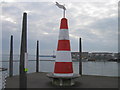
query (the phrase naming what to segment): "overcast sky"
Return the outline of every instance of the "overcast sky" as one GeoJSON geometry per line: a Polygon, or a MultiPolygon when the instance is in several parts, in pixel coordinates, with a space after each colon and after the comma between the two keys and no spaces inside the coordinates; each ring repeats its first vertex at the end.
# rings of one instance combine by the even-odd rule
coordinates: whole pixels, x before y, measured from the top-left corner
{"type": "MultiPolygon", "coordinates": [[[[2,52],[5,54],[9,54],[10,35],[13,35],[14,41],[14,54],[19,54],[20,52],[20,46],[22,22],[22,18],[23,12],[27,12],[28,14],[28,53],[31,54],[35,54],[36,50],[36,41],[39,40],[40,42],[40,54],[52,54],[54,49],[55,51],[57,47],[60,23],[60,20],[62,17],[63,10],[58,8],[55,4],[55,2],[7,2],[3,2],[2,5],[2,18],[1,16],[2,22],[2,52]]],[[[90,52],[117,52],[118,50],[118,3],[116,2],[64,2],[60,2],[61,4],[65,4],[66,8],[67,8],[66,13],[66,18],[68,19],[69,33],[71,44],[71,51],[78,51],[78,42],[80,36],[82,39],[82,45],[83,51],[90,52]]]]}

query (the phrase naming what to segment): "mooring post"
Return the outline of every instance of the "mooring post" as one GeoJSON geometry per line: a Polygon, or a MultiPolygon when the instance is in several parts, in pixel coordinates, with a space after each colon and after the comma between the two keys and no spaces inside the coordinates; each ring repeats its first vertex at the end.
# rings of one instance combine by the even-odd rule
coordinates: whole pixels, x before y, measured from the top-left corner
{"type": "Polygon", "coordinates": [[[27,88],[27,71],[25,67],[26,64],[25,61],[27,50],[27,13],[24,13],[23,16],[22,29],[21,41],[21,45],[20,56],[20,72],[19,83],[19,87],[22,88],[27,88]]]}
{"type": "Polygon", "coordinates": [[[81,38],[79,38],[79,73],[82,77],[82,45],[81,38]]]}
{"type": "Polygon", "coordinates": [[[9,77],[12,77],[13,75],[13,35],[11,35],[10,42],[10,51],[9,64],[9,77]]]}
{"type": "Polygon", "coordinates": [[[37,43],[36,54],[36,72],[39,72],[39,41],[37,39],[37,43]]]}

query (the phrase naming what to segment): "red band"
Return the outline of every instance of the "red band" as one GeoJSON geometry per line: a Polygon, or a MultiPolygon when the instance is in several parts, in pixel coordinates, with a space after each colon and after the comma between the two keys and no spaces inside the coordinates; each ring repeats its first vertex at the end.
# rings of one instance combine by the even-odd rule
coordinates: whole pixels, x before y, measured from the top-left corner
{"type": "Polygon", "coordinates": [[[70,47],[70,41],[68,40],[58,40],[58,44],[57,51],[70,51],[71,50],[70,47]]]}
{"type": "Polygon", "coordinates": [[[62,18],[61,20],[60,29],[68,29],[67,19],[66,18],[62,18]]]}
{"type": "Polygon", "coordinates": [[[73,73],[73,71],[72,62],[55,62],[55,66],[54,73],[63,73],[61,74],[65,73],[68,74],[69,73],[73,73]]]}

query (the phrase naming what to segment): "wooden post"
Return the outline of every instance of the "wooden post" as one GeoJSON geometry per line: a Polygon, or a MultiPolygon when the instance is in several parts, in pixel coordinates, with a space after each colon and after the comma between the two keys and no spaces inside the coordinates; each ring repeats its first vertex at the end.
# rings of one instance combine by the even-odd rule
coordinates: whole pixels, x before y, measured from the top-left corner
{"type": "Polygon", "coordinates": [[[10,44],[10,51],[9,64],[9,77],[12,77],[13,75],[13,35],[11,35],[10,44]]]}
{"type": "Polygon", "coordinates": [[[79,73],[82,77],[82,45],[81,38],[79,38],[79,73]]]}
{"type": "Polygon", "coordinates": [[[25,67],[25,53],[27,53],[27,13],[24,13],[23,16],[22,29],[21,43],[20,57],[20,72],[19,83],[19,87],[22,88],[27,88],[27,77],[25,67]]]}
{"type": "Polygon", "coordinates": [[[39,72],[39,41],[37,41],[37,45],[36,52],[36,72],[39,72]]]}

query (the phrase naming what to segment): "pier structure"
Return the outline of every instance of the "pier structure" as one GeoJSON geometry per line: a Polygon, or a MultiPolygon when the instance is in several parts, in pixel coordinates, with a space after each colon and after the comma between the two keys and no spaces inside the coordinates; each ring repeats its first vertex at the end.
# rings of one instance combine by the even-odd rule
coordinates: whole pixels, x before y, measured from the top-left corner
{"type": "MultiPolygon", "coordinates": [[[[59,37],[57,49],[56,53],[56,57],[54,69],[54,72],[50,74],[47,74],[48,77],[52,78],[52,82],[54,85],[63,86],[71,86],[75,84],[74,79],[80,77],[80,75],[78,74],[74,74],[73,72],[73,68],[71,54],[71,50],[69,36],[67,17],[66,19],[64,14],[63,17],[61,20],[60,26],[59,37]]],[[[65,15],[65,10],[67,9],[64,9],[65,7],[63,6],[64,12],[65,15]]],[[[59,4],[58,7],[60,6],[59,4]]]]}

